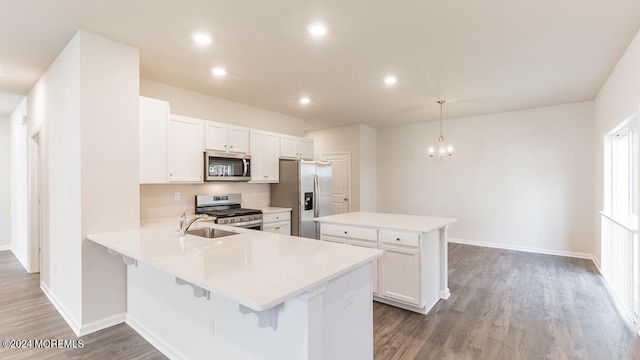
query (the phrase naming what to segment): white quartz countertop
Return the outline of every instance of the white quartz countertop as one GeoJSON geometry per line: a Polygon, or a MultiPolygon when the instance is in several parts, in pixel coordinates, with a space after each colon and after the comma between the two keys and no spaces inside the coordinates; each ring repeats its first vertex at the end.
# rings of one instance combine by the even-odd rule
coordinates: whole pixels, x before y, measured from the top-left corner
{"type": "Polygon", "coordinates": [[[261,209],[262,212],[265,213],[281,212],[292,211],[292,208],[274,207],[266,207],[261,209]]]}
{"type": "Polygon", "coordinates": [[[87,235],[89,240],[148,265],[171,274],[211,292],[211,296],[222,296],[257,311],[268,309],[336,278],[382,255],[382,251],[321,241],[202,222],[194,224],[191,228],[212,227],[239,233],[234,235],[211,239],[191,235],[181,238],[178,234],[178,218],[171,221],[147,221],[138,229],[87,235]]]}
{"type": "Polygon", "coordinates": [[[423,232],[430,232],[452,224],[458,220],[454,218],[435,217],[425,216],[409,215],[382,213],[359,212],[346,213],[315,218],[316,222],[372,227],[423,232]]]}

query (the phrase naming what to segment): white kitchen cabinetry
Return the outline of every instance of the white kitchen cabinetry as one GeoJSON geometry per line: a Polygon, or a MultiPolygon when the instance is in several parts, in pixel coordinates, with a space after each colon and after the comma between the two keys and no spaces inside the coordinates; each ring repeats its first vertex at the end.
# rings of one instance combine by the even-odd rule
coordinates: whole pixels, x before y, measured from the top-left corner
{"type": "Polygon", "coordinates": [[[354,246],[377,248],[384,251],[383,256],[377,259],[377,268],[374,268],[372,281],[374,290],[373,299],[390,305],[425,314],[441,299],[445,300],[451,295],[448,287],[447,242],[447,228],[457,220],[452,218],[361,212],[351,212],[315,218],[314,220],[321,224],[321,240],[338,242],[354,246]]]}
{"type": "Polygon", "coordinates": [[[314,160],[314,144],[313,140],[304,138],[286,135],[281,135],[280,140],[280,158],[314,160]]]}
{"type": "Polygon", "coordinates": [[[279,180],[279,150],[280,138],[279,134],[263,131],[250,129],[250,136],[251,171],[251,182],[258,183],[277,183],[279,180]]]}
{"type": "Polygon", "coordinates": [[[247,128],[230,125],[208,121],[205,121],[205,146],[206,150],[219,151],[224,152],[243,153],[245,154],[249,152],[249,129],[247,128]]]}
{"type": "Polygon", "coordinates": [[[140,163],[139,167],[140,171],[140,184],[164,184],[168,182],[168,165],[167,130],[170,111],[169,103],[165,101],[144,97],[139,97],[139,121],[140,163]]]}
{"type": "Polygon", "coordinates": [[[283,209],[281,210],[263,211],[263,231],[287,235],[291,235],[291,209],[283,209]]]}
{"type": "Polygon", "coordinates": [[[414,233],[402,233],[380,230],[379,238],[380,240],[379,249],[384,250],[380,264],[380,296],[422,307],[422,300],[420,294],[420,234],[414,233]]]}
{"type": "Polygon", "coordinates": [[[171,114],[168,125],[168,160],[169,182],[194,182],[198,183],[203,181],[204,162],[203,147],[203,121],[201,120],[171,114]]]}
{"type": "MultiPolygon", "coordinates": [[[[321,227],[321,240],[369,248],[378,248],[377,229],[329,224],[323,224],[321,227]]],[[[378,284],[379,268],[378,259],[372,261],[372,286],[373,294],[378,294],[378,284]]]]}

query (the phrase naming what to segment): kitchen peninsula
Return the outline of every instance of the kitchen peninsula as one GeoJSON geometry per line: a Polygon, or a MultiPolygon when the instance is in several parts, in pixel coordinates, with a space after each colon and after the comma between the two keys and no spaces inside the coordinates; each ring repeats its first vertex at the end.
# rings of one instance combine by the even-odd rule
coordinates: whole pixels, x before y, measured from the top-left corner
{"type": "Polygon", "coordinates": [[[384,255],[373,263],[371,280],[374,300],[413,311],[426,314],[439,299],[447,299],[450,295],[448,284],[448,270],[447,235],[448,227],[457,220],[453,218],[362,212],[353,212],[316,218],[315,221],[321,224],[320,237],[323,241],[353,245],[353,246],[384,250],[384,255]]]}
{"type": "Polygon", "coordinates": [[[178,236],[177,221],[150,223],[134,230],[88,235],[88,239],[105,247],[112,255],[121,256],[127,267],[127,323],[166,355],[176,359],[335,359],[339,358],[373,359],[373,323],[371,279],[371,262],[383,253],[379,250],[358,248],[278,234],[213,224],[197,223],[197,227],[209,227],[238,234],[215,238],[208,238],[192,235],[178,236]]]}

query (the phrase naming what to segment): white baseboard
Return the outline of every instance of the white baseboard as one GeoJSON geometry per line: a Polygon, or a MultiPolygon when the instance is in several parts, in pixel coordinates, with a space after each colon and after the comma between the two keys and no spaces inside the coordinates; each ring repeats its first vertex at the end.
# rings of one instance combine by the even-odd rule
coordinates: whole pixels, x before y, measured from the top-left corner
{"type": "Polygon", "coordinates": [[[574,252],[553,250],[520,246],[516,246],[497,243],[479,241],[462,239],[448,237],[448,242],[484,247],[495,248],[527,252],[551,255],[570,257],[577,258],[594,260],[593,254],[574,252]]]}
{"type": "Polygon", "coordinates": [[[67,323],[72,330],[76,334],[77,338],[81,336],[81,327],[69,314],[66,308],[59,302],[57,298],[49,289],[45,284],[41,282],[40,287],[43,292],[50,302],[67,323]]]}
{"type": "Polygon", "coordinates": [[[0,251],[6,251],[11,250],[11,245],[0,245],[0,251]]]}
{"type": "Polygon", "coordinates": [[[123,323],[126,321],[126,313],[119,314],[84,325],[81,326],[80,331],[80,336],[86,335],[123,323]]]}
{"type": "Polygon", "coordinates": [[[20,253],[16,252],[13,248],[10,249],[14,255],[18,260],[23,267],[28,273],[32,273],[29,263],[18,254],[20,253]]]}
{"type": "Polygon", "coordinates": [[[126,314],[126,323],[148,342],[158,350],[170,359],[188,359],[185,355],[176,349],[172,347],[167,345],[162,339],[153,332],[139,322],[133,317],[130,314],[126,314]]]}
{"type": "Polygon", "coordinates": [[[86,324],[85,325],[79,324],[70,316],[68,311],[60,302],[57,298],[43,282],[40,287],[44,294],[46,295],[50,302],[67,323],[74,333],[79,337],[87,335],[121,323],[125,322],[126,318],[126,313],[117,314],[113,316],[86,324]]]}

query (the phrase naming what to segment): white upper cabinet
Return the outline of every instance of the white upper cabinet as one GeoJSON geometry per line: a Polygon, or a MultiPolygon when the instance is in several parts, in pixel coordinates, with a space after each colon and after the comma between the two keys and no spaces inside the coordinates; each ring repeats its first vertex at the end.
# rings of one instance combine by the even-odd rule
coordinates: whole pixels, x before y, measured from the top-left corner
{"type": "Polygon", "coordinates": [[[249,153],[249,129],[241,127],[208,121],[205,121],[205,146],[206,150],[240,153],[249,153]]]}
{"type": "Polygon", "coordinates": [[[251,182],[272,183],[277,183],[279,180],[279,155],[280,135],[275,133],[252,129],[250,130],[251,170],[251,182]]]}
{"type": "Polygon", "coordinates": [[[287,135],[281,135],[280,140],[280,158],[314,160],[314,144],[313,140],[309,139],[303,138],[287,135]]]}
{"type": "Polygon", "coordinates": [[[167,141],[167,129],[170,110],[168,102],[160,100],[144,97],[139,97],[139,127],[140,131],[139,135],[140,147],[140,178],[139,180],[141,184],[163,184],[168,182],[167,141]]]}
{"type": "Polygon", "coordinates": [[[169,182],[180,182],[199,183],[203,181],[204,163],[203,138],[203,120],[174,115],[170,115],[168,127],[168,158],[169,182]]]}

